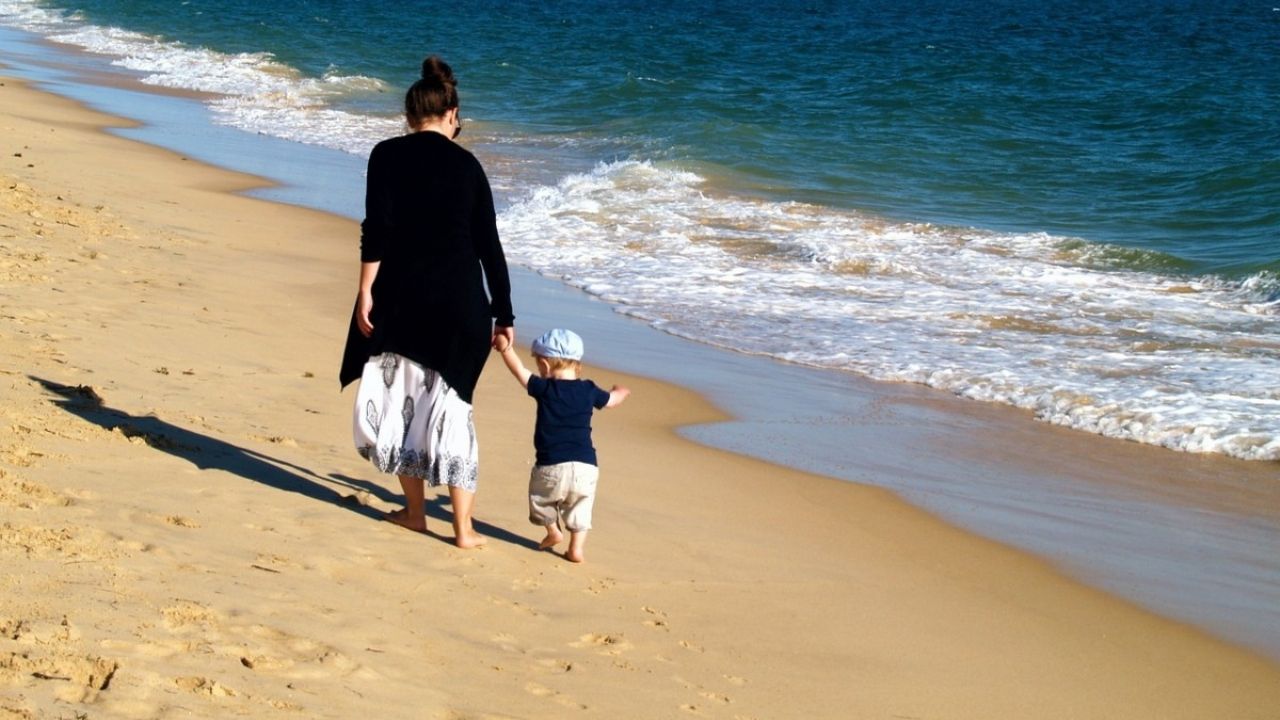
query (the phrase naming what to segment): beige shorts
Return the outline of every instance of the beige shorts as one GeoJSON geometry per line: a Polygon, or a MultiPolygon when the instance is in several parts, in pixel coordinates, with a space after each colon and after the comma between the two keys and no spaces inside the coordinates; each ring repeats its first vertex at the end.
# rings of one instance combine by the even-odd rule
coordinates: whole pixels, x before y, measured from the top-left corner
{"type": "Polygon", "coordinates": [[[589,530],[592,525],[592,512],[599,473],[598,466],[579,462],[567,462],[543,466],[535,465],[532,470],[529,485],[529,499],[530,521],[536,525],[549,526],[560,521],[568,531],[577,532],[589,530]]]}

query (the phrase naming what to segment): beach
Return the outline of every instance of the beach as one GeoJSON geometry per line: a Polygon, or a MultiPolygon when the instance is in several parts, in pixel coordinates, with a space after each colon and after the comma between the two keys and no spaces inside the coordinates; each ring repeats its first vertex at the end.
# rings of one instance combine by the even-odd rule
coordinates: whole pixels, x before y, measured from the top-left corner
{"type": "MultiPolygon", "coordinates": [[[[587,374],[604,386],[621,381],[635,391],[629,403],[598,418],[603,487],[585,565],[535,550],[540,531],[525,519],[525,483],[531,458],[532,406],[494,358],[481,381],[475,408],[482,460],[476,518],[488,546],[467,552],[450,545],[447,506],[433,502],[426,539],[378,519],[399,504],[393,484],[356,455],[350,444],[351,389],[339,393],[334,375],[355,281],[355,221],[242,196],[265,182],[102,132],[127,123],[5,77],[0,80],[0,176],[6,188],[0,207],[0,413],[0,578],[0,711],[11,717],[270,717],[559,718],[568,717],[1269,718],[1280,708],[1280,667],[1272,660],[1068,578],[1044,560],[954,527],[885,490],[813,475],[693,443],[676,430],[727,416],[690,390],[592,365],[587,374]]],[[[1045,434],[1067,432],[1025,421],[1021,463],[1034,468],[1045,434]]],[[[1128,461],[1128,452],[1185,460],[1156,448],[1124,448],[1110,459],[1128,461]]]]}

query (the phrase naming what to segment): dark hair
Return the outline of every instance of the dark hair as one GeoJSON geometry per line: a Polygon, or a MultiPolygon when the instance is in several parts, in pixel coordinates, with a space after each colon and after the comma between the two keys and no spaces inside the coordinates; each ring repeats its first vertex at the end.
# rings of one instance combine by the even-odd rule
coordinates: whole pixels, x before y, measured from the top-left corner
{"type": "Polygon", "coordinates": [[[429,118],[439,117],[449,110],[458,107],[457,83],[451,67],[435,54],[424,59],[422,66],[422,77],[411,86],[405,97],[405,116],[410,127],[416,128],[429,118]]]}

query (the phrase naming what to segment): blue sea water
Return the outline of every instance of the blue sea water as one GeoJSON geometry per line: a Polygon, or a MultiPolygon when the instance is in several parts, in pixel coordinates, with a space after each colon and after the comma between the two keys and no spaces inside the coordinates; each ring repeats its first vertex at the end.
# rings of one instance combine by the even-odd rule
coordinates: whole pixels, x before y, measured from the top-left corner
{"type": "Polygon", "coordinates": [[[484,159],[500,197],[504,241],[515,262],[577,287],[664,331],[739,351],[886,380],[922,383],[967,397],[1025,407],[1047,422],[1166,447],[1257,460],[1280,460],[1280,115],[1280,9],[1269,3],[1228,0],[1091,0],[1067,5],[1016,0],[992,2],[707,2],[474,1],[436,12],[415,2],[188,0],[184,2],[0,0],[0,21],[104,54],[156,85],[206,92],[217,123],[364,156],[377,139],[403,131],[399,103],[426,53],[440,53],[458,70],[468,144],[484,159]]]}

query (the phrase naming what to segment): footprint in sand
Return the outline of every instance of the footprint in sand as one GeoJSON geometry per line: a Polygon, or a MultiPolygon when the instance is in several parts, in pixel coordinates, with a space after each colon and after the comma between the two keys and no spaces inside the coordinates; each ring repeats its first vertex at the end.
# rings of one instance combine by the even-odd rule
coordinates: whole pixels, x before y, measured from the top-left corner
{"type": "Polygon", "coordinates": [[[13,466],[26,468],[31,467],[44,457],[43,453],[28,447],[19,445],[0,449],[0,461],[13,466]]]}
{"type": "Polygon", "coordinates": [[[612,589],[616,584],[617,581],[611,578],[598,578],[592,580],[585,592],[592,594],[600,594],[612,589]]]}
{"type": "Polygon", "coordinates": [[[201,528],[200,524],[196,521],[179,515],[169,515],[164,518],[165,523],[173,526],[185,528],[201,528]]]}
{"type": "Polygon", "coordinates": [[[21,645],[53,645],[76,641],[81,637],[81,632],[64,617],[60,622],[48,621],[30,621],[23,619],[16,619],[0,621],[0,636],[12,640],[21,645]]]}
{"type": "Polygon", "coordinates": [[[239,693],[214,680],[196,676],[185,676],[174,679],[174,683],[181,689],[195,694],[216,697],[235,697],[239,693]]]}
{"type": "Polygon", "coordinates": [[[670,632],[665,613],[648,606],[644,606],[640,609],[648,616],[643,622],[645,626],[670,632]]]}
{"type": "Polygon", "coordinates": [[[717,705],[722,706],[731,704],[732,700],[729,696],[709,690],[703,686],[685,679],[679,676],[672,676],[672,680],[683,688],[697,692],[699,696],[705,700],[709,704],[701,705],[695,705],[691,704],[681,707],[688,707],[699,711],[717,705]]]}
{"type": "Polygon", "coordinates": [[[633,648],[632,644],[619,634],[590,633],[580,637],[578,641],[570,644],[571,647],[580,648],[595,647],[600,648],[599,654],[611,656],[619,655],[633,648]]]}
{"type": "Polygon", "coordinates": [[[177,604],[162,608],[161,613],[166,627],[172,631],[180,630],[193,626],[207,627],[219,622],[221,618],[217,612],[197,602],[185,600],[178,600],[177,604]]]}
{"type": "Polygon", "coordinates": [[[290,437],[277,435],[267,436],[251,434],[248,438],[255,441],[288,447],[298,447],[298,442],[294,439],[290,437]]]}
{"type": "Polygon", "coordinates": [[[73,504],[73,499],[37,483],[27,481],[0,468],[0,504],[26,509],[35,509],[38,505],[67,507],[73,504]]]}
{"type": "Polygon", "coordinates": [[[59,556],[72,559],[92,561],[118,557],[123,553],[122,549],[107,540],[105,534],[98,531],[90,533],[69,528],[49,528],[34,526],[16,525],[6,522],[0,525],[0,554],[6,551],[21,553],[28,557],[38,557],[59,556]]]}
{"type": "Polygon", "coordinates": [[[286,676],[297,679],[327,679],[337,676],[352,676],[370,679],[380,679],[378,673],[329,645],[310,639],[293,635],[265,625],[227,628],[227,635],[242,638],[252,638],[252,646],[239,656],[239,663],[256,671],[288,671],[286,676]]]}
{"type": "Polygon", "coordinates": [[[499,606],[506,607],[515,612],[532,617],[542,616],[540,612],[533,608],[517,601],[490,595],[489,598],[492,603],[499,606]]]}
{"type": "Polygon", "coordinates": [[[701,691],[699,694],[706,699],[715,703],[724,704],[729,704],[733,701],[728,697],[711,691],[701,691]]]}
{"type": "Polygon", "coordinates": [[[0,684],[8,686],[29,684],[33,687],[32,681],[56,681],[54,696],[63,702],[74,703],[89,703],[94,701],[102,691],[107,690],[120,665],[117,661],[90,655],[80,655],[58,651],[49,654],[39,655],[32,653],[9,653],[8,659],[0,663],[0,684]]]}
{"type": "Polygon", "coordinates": [[[499,633],[491,638],[491,641],[495,643],[503,650],[507,652],[524,652],[518,646],[518,641],[516,637],[508,633],[499,633]]]}
{"type": "Polygon", "coordinates": [[[539,660],[538,664],[553,670],[565,673],[570,672],[575,668],[572,662],[561,659],[554,659],[548,658],[539,660]]]}
{"type": "Polygon", "coordinates": [[[518,578],[512,581],[512,589],[519,591],[532,591],[541,587],[541,582],[532,578],[518,578]]]}
{"type": "Polygon", "coordinates": [[[274,553],[259,553],[256,557],[255,562],[249,565],[251,568],[265,572],[276,573],[281,573],[288,569],[293,569],[302,568],[303,565],[288,558],[274,553]]]}
{"type": "Polygon", "coordinates": [[[289,669],[295,665],[295,662],[286,658],[279,658],[264,654],[241,655],[240,660],[241,665],[251,670],[267,672],[278,672],[289,669]]]}
{"type": "Polygon", "coordinates": [[[582,704],[557,691],[537,683],[528,683],[525,687],[526,692],[538,697],[552,700],[565,707],[573,709],[583,710],[587,710],[588,706],[582,704]]]}

